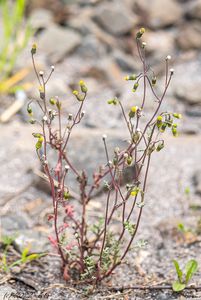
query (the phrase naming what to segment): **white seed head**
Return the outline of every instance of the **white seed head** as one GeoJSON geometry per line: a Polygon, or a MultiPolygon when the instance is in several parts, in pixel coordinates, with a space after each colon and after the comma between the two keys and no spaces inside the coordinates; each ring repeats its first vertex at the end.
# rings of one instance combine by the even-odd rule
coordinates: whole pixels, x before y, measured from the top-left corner
{"type": "Polygon", "coordinates": [[[44,72],[43,71],[39,71],[39,75],[42,76],[44,75],[44,72]]]}
{"type": "Polygon", "coordinates": [[[48,119],[46,115],[44,115],[42,119],[45,123],[48,119]]]}
{"type": "Polygon", "coordinates": [[[65,169],[67,172],[70,168],[69,165],[65,165],[65,169]]]}
{"type": "Polygon", "coordinates": [[[174,68],[170,69],[170,74],[173,75],[174,73],[174,69],[172,69],[174,68]]]}
{"type": "Polygon", "coordinates": [[[171,56],[169,55],[167,55],[166,60],[171,60],[171,56]]]}
{"type": "Polygon", "coordinates": [[[128,158],[128,153],[124,153],[124,155],[123,155],[125,159],[128,158]]]}
{"type": "Polygon", "coordinates": [[[43,163],[45,164],[43,165],[48,165],[48,161],[46,160],[45,159],[43,163]]]}
{"type": "Polygon", "coordinates": [[[112,161],[109,160],[108,163],[109,166],[112,166],[113,165],[112,161]]]}
{"type": "Polygon", "coordinates": [[[142,42],[143,49],[145,46],[146,48],[147,43],[146,42],[142,42]]]}
{"type": "Polygon", "coordinates": [[[55,66],[53,64],[51,67],[52,71],[54,71],[55,70],[55,66]]]}
{"type": "Polygon", "coordinates": [[[107,137],[107,135],[105,133],[103,136],[102,134],[102,138],[104,141],[107,137]]]}

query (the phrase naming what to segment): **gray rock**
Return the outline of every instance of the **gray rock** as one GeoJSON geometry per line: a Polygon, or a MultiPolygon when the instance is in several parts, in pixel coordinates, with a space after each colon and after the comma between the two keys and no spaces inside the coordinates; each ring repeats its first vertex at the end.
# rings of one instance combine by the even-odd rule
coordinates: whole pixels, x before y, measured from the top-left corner
{"type": "Polygon", "coordinates": [[[172,298],[170,298],[170,295],[165,293],[159,293],[157,296],[156,300],[175,300],[172,298]]]}
{"type": "Polygon", "coordinates": [[[50,246],[50,244],[47,238],[47,234],[42,233],[37,231],[31,230],[21,230],[14,242],[15,247],[17,248],[19,252],[22,252],[26,246],[30,247],[29,253],[40,253],[44,252],[48,250],[50,246]]]}
{"type": "MultiPolygon", "coordinates": [[[[21,230],[29,227],[28,223],[24,215],[24,214],[21,213],[19,214],[15,212],[15,213],[10,212],[10,214],[9,215],[1,216],[1,223],[3,234],[12,233],[16,233],[21,230]]],[[[15,209],[16,211],[16,208],[15,209]]]]}
{"type": "Polygon", "coordinates": [[[177,42],[180,48],[184,50],[196,49],[200,49],[201,45],[201,22],[197,21],[193,22],[192,22],[189,24],[187,23],[182,26],[178,35],[177,42]]]}
{"type": "Polygon", "coordinates": [[[200,71],[201,65],[200,60],[194,60],[192,61],[186,62],[177,66],[175,66],[175,74],[173,79],[171,85],[169,92],[169,94],[171,90],[174,96],[175,95],[181,100],[185,103],[187,103],[191,105],[200,104],[201,102],[201,76],[200,71]]]}
{"type": "Polygon", "coordinates": [[[201,117],[201,106],[199,106],[195,105],[195,106],[187,108],[186,110],[186,114],[191,117],[195,117],[197,118],[201,117]]]}
{"type": "Polygon", "coordinates": [[[162,59],[168,55],[173,53],[174,51],[174,33],[171,31],[167,31],[165,32],[161,30],[156,30],[158,31],[148,31],[146,34],[146,41],[147,45],[146,50],[147,52],[153,54],[156,58],[157,56],[160,60],[162,59]]]}
{"type": "Polygon", "coordinates": [[[12,298],[12,294],[17,294],[17,291],[10,286],[11,285],[6,284],[6,285],[1,286],[0,291],[0,299],[2,300],[11,299],[9,300],[15,299],[17,298],[13,297],[12,298]]]}
{"type": "Polygon", "coordinates": [[[31,13],[30,18],[30,25],[31,25],[33,29],[40,29],[49,27],[53,22],[53,15],[51,11],[49,10],[44,9],[40,8],[42,9],[36,9],[31,13]]]}
{"type": "Polygon", "coordinates": [[[39,37],[37,42],[39,46],[39,51],[44,51],[51,62],[51,63],[55,63],[63,60],[63,58],[75,49],[81,42],[81,38],[79,34],[74,31],[69,29],[65,29],[59,26],[53,25],[55,26],[51,26],[42,32],[39,37]]]}
{"type": "Polygon", "coordinates": [[[200,126],[197,124],[192,123],[192,120],[191,122],[189,121],[190,122],[185,122],[185,124],[183,124],[180,128],[180,132],[185,134],[192,135],[199,134],[200,132],[200,126]]]}
{"type": "Polygon", "coordinates": [[[97,38],[92,35],[88,35],[83,41],[82,43],[77,49],[75,53],[86,59],[93,59],[97,60],[97,58],[99,58],[103,57],[106,53],[107,52],[105,47],[104,44],[99,42],[97,38]]]}
{"type": "Polygon", "coordinates": [[[139,71],[139,64],[132,56],[127,54],[127,55],[123,52],[117,49],[115,49],[112,54],[117,63],[123,71],[130,72],[137,72],[138,69],[139,71]]]}
{"type": "Polygon", "coordinates": [[[165,1],[157,0],[152,0],[150,3],[150,0],[135,0],[134,3],[134,12],[135,12],[141,15],[143,19],[143,24],[145,23],[146,25],[146,21],[144,21],[146,15],[147,25],[155,29],[178,23],[178,22],[182,16],[182,7],[176,1],[172,0],[165,1]]]}
{"type": "Polygon", "coordinates": [[[197,0],[193,1],[189,1],[188,9],[187,14],[187,16],[193,18],[201,20],[201,0],[197,0]]]}
{"type": "Polygon", "coordinates": [[[133,15],[129,9],[122,3],[120,1],[112,3],[107,3],[101,6],[97,7],[94,18],[98,24],[111,34],[119,36],[127,33],[133,28],[137,21],[137,17],[133,15]]]}

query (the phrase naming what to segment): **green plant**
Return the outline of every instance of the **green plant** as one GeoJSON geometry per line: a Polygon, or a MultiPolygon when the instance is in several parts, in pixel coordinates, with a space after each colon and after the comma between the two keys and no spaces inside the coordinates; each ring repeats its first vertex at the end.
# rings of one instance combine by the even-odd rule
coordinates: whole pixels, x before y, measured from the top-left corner
{"type": "Polygon", "coordinates": [[[0,86],[0,92],[13,92],[20,87],[15,86],[11,86],[11,81],[7,79],[10,77],[16,63],[17,58],[26,45],[32,33],[32,30],[29,24],[24,24],[24,16],[26,4],[26,0],[17,0],[13,2],[6,0],[0,0],[0,7],[2,18],[3,32],[3,36],[0,41],[0,77],[1,81],[0,86]]]}
{"type": "Polygon", "coordinates": [[[10,261],[10,259],[8,253],[10,247],[13,243],[14,242],[16,237],[14,236],[10,236],[4,235],[6,236],[2,236],[1,241],[3,245],[4,249],[4,250],[0,257],[0,270],[3,270],[4,272],[8,272],[14,267],[18,265],[19,266],[21,266],[26,264],[34,260],[38,259],[43,256],[47,254],[44,253],[40,254],[39,253],[35,253],[29,254],[30,250],[30,246],[25,247],[22,252],[19,259],[13,260],[15,261],[10,261]]]}
{"type": "Polygon", "coordinates": [[[181,231],[179,232],[184,233],[191,232],[191,229],[187,228],[183,223],[179,223],[177,226],[178,231],[181,231]]]}
{"type": "Polygon", "coordinates": [[[185,289],[186,286],[192,277],[195,272],[196,272],[198,268],[198,264],[196,260],[192,259],[193,260],[189,260],[185,266],[185,274],[184,274],[179,265],[178,261],[174,260],[173,261],[177,275],[178,279],[177,281],[173,282],[172,287],[173,291],[178,292],[179,292],[185,289]]]}
{"type": "MultiPolygon", "coordinates": [[[[156,76],[146,61],[146,44],[141,39],[145,31],[142,27],[136,35],[137,48],[142,67],[142,71],[138,74],[127,75],[125,79],[132,84],[132,92],[136,93],[142,86],[143,92],[142,100],[139,108],[134,101],[128,110],[124,109],[123,101],[115,97],[109,100],[108,104],[120,109],[127,132],[123,138],[128,140],[128,144],[123,148],[115,147],[112,153],[108,152],[107,135],[102,135],[103,147],[107,163],[94,171],[91,185],[85,170],[80,170],[75,167],[69,155],[70,140],[74,128],[79,125],[85,115],[84,108],[88,91],[87,86],[82,79],[79,83],[79,90],[74,90],[73,94],[78,106],[76,114],[64,115],[62,108],[62,103],[58,97],[47,98],[46,92],[48,83],[54,71],[54,66],[52,66],[49,75],[45,76],[44,72],[36,70],[35,59],[37,48],[34,43],[31,52],[33,65],[39,85],[39,98],[35,102],[40,107],[43,117],[39,120],[34,119],[34,111],[31,100],[27,106],[27,111],[30,116],[30,123],[39,125],[33,135],[36,140],[35,150],[50,184],[52,197],[52,212],[48,218],[54,229],[54,235],[48,238],[61,257],[63,274],[66,280],[76,280],[78,273],[78,280],[90,283],[98,283],[112,274],[115,269],[121,264],[131,248],[139,227],[143,209],[146,204],[145,198],[149,169],[152,155],[157,153],[163,149],[165,145],[162,135],[169,128],[175,138],[178,134],[175,120],[181,118],[180,114],[172,112],[161,111],[161,105],[164,99],[172,78],[174,70],[169,68],[170,55],[165,58],[165,80],[162,95],[158,95],[155,89],[157,83],[156,76]],[[92,226],[86,212],[90,202],[95,196],[99,188],[105,189],[105,195],[104,212],[98,223],[92,226]],[[146,123],[141,121],[144,117],[147,100],[147,91],[148,87],[152,91],[156,104],[152,115],[146,123]],[[133,170],[133,181],[123,185],[123,176],[125,169],[132,166],[133,170]],[[71,183],[68,179],[69,172],[77,181],[79,194],[71,192],[71,183]],[[114,233],[112,227],[115,218],[118,218],[120,226],[118,233],[114,233]],[[55,152],[56,162],[50,159],[49,150],[55,152]],[[74,211],[73,201],[77,201],[79,208],[77,212],[74,211]],[[63,214],[63,223],[58,218],[58,214],[63,214]]],[[[140,241],[139,247],[145,245],[146,241],[140,241]]]]}

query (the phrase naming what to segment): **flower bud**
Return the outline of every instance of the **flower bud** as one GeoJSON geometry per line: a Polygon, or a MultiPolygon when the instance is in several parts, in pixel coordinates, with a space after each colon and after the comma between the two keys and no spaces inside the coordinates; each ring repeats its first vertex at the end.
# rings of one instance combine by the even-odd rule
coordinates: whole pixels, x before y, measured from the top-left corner
{"type": "Polygon", "coordinates": [[[29,104],[27,107],[27,111],[30,116],[32,116],[33,112],[31,106],[29,104]]]}
{"type": "Polygon", "coordinates": [[[148,149],[147,152],[148,156],[149,155],[157,148],[155,148],[155,144],[151,144],[148,149]]]}
{"type": "Polygon", "coordinates": [[[164,122],[164,124],[163,122],[160,128],[160,132],[163,132],[161,133],[165,132],[166,126],[167,128],[167,123],[164,122]]]}
{"type": "Polygon", "coordinates": [[[88,90],[87,86],[86,86],[84,81],[82,80],[80,80],[79,84],[82,92],[86,94],[88,90]]]}
{"type": "Polygon", "coordinates": [[[177,128],[173,126],[172,127],[172,133],[174,137],[177,137],[178,135],[177,128]]]}
{"type": "Polygon", "coordinates": [[[51,98],[50,97],[49,102],[51,105],[55,105],[57,101],[55,98],[51,98]]]}
{"type": "Polygon", "coordinates": [[[181,119],[182,117],[182,115],[178,113],[173,113],[173,117],[178,118],[176,119],[181,119]]]}
{"type": "Polygon", "coordinates": [[[139,28],[141,29],[137,32],[136,37],[138,39],[140,39],[145,32],[145,28],[139,28]]]}
{"type": "Polygon", "coordinates": [[[141,132],[137,131],[133,134],[132,139],[132,141],[135,143],[137,143],[140,137],[140,133],[141,132]]]}
{"type": "Polygon", "coordinates": [[[45,96],[45,94],[44,87],[42,85],[40,86],[39,87],[40,98],[44,100],[45,96]]]}
{"type": "Polygon", "coordinates": [[[132,156],[128,156],[126,162],[128,165],[131,165],[133,159],[132,156]]]}
{"type": "Polygon", "coordinates": [[[163,120],[162,116],[159,115],[157,118],[157,120],[156,124],[158,128],[160,128],[162,124],[162,118],[163,120]]]}
{"type": "Polygon", "coordinates": [[[136,91],[139,85],[138,83],[135,83],[132,90],[134,93],[136,91]]]}
{"type": "Polygon", "coordinates": [[[130,80],[133,81],[137,79],[137,76],[134,74],[126,76],[125,75],[125,80],[128,81],[130,80]]]}
{"type": "Polygon", "coordinates": [[[31,124],[35,124],[36,122],[36,120],[34,119],[30,119],[29,122],[31,124]]]}
{"type": "Polygon", "coordinates": [[[74,96],[75,94],[75,98],[76,97],[78,101],[83,101],[84,99],[85,98],[81,95],[79,93],[77,90],[74,90],[73,93],[74,96]]]}
{"type": "Polygon", "coordinates": [[[134,106],[132,107],[131,108],[129,113],[129,117],[131,118],[135,117],[135,115],[137,112],[139,108],[137,107],[139,106],[134,106]]]}
{"type": "Polygon", "coordinates": [[[152,85],[154,86],[155,85],[157,80],[156,76],[155,75],[152,79],[152,85]]]}
{"type": "Polygon", "coordinates": [[[137,195],[140,190],[140,188],[138,187],[134,187],[136,188],[133,188],[130,194],[132,196],[137,196],[137,195]]]}
{"type": "Polygon", "coordinates": [[[68,191],[64,191],[63,196],[65,200],[68,200],[70,197],[70,193],[68,191]]]}
{"type": "Polygon", "coordinates": [[[35,54],[37,49],[37,45],[35,44],[32,45],[31,54],[34,55],[35,54]]]}
{"type": "Polygon", "coordinates": [[[107,103],[110,104],[117,105],[118,104],[118,100],[115,96],[115,98],[108,100],[107,103]]]}
{"type": "Polygon", "coordinates": [[[158,144],[156,150],[157,152],[161,151],[164,147],[164,141],[163,141],[159,143],[158,144]]]}
{"type": "Polygon", "coordinates": [[[74,90],[73,93],[73,95],[78,96],[79,92],[76,90],[74,90]]]}

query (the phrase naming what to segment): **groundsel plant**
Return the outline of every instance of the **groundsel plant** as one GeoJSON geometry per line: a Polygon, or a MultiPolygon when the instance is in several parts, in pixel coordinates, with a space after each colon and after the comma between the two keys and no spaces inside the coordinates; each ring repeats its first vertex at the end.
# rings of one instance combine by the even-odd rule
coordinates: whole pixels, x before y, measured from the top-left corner
{"type": "Polygon", "coordinates": [[[47,99],[46,92],[48,82],[54,70],[53,65],[49,75],[46,79],[43,71],[37,71],[35,62],[36,46],[34,43],[31,50],[33,65],[39,85],[39,93],[40,99],[36,100],[42,112],[43,116],[40,121],[34,119],[32,107],[32,101],[28,103],[27,109],[31,124],[39,123],[41,130],[32,134],[36,140],[35,149],[51,188],[52,202],[52,214],[47,217],[54,229],[54,236],[48,237],[61,258],[64,278],[76,282],[81,282],[97,284],[110,275],[123,261],[131,248],[139,226],[145,201],[147,180],[152,154],[162,150],[164,146],[162,135],[169,128],[172,132],[173,136],[177,136],[177,125],[174,120],[182,118],[180,114],[176,113],[164,112],[160,110],[175,70],[169,69],[170,55],[165,58],[165,78],[163,94],[159,96],[154,89],[157,79],[147,62],[145,54],[146,43],[141,40],[146,29],[142,28],[136,34],[137,49],[142,66],[142,70],[139,74],[126,76],[126,81],[134,82],[132,92],[135,93],[140,85],[144,89],[140,107],[133,105],[127,112],[122,102],[116,98],[109,100],[107,104],[119,107],[128,130],[129,141],[124,149],[116,147],[111,157],[108,150],[106,134],[102,136],[103,148],[105,152],[106,164],[94,172],[93,181],[90,185],[86,172],[78,170],[68,156],[69,143],[74,129],[82,120],[84,116],[84,107],[87,102],[86,98],[88,90],[84,80],[79,81],[79,90],[72,91],[78,106],[76,114],[65,115],[62,111],[62,103],[58,97],[47,99]],[[104,186],[105,190],[104,214],[92,226],[87,215],[87,207],[99,189],[104,186]],[[150,88],[157,105],[151,117],[144,126],[140,123],[145,109],[148,86],[150,88]],[[67,175],[71,172],[75,176],[80,192],[77,197],[71,194],[70,182],[67,175]],[[133,181],[122,185],[124,171],[128,166],[133,168],[133,181]],[[120,220],[120,229],[117,235],[113,232],[114,216],[120,220]],[[57,159],[55,164],[50,160],[49,149],[55,152],[57,159]],[[82,208],[76,213],[74,204],[76,200],[82,208]],[[67,120],[65,128],[62,125],[62,117],[67,120]]]}

